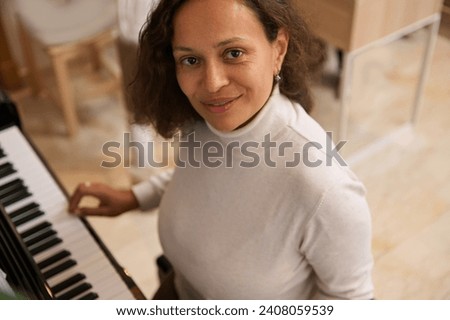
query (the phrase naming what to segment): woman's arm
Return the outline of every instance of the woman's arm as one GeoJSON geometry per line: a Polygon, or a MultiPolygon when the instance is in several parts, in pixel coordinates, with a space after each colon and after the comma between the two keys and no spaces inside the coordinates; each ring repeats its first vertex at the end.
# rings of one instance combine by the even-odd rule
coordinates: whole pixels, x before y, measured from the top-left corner
{"type": "Polygon", "coordinates": [[[127,190],[116,189],[102,183],[82,183],[78,185],[75,191],[69,200],[69,212],[79,215],[110,216],[117,216],[125,212],[139,208],[142,210],[150,210],[158,206],[165,189],[173,174],[173,170],[164,171],[157,175],[151,176],[148,180],[138,184],[127,190]],[[96,198],[100,204],[94,207],[88,207],[80,205],[82,198],[86,196],[90,196],[96,198]]]}
{"type": "Polygon", "coordinates": [[[316,294],[315,299],[370,299],[374,298],[372,278],[373,259],[371,249],[371,215],[365,198],[363,186],[359,182],[353,181],[326,191],[317,206],[314,214],[308,223],[305,237],[300,248],[314,270],[318,292],[316,294]]]}

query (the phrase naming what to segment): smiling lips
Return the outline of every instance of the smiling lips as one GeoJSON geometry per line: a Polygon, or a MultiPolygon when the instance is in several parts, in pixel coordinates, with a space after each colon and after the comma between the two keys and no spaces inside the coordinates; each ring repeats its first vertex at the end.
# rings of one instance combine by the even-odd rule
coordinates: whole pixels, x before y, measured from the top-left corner
{"type": "Polygon", "coordinates": [[[210,100],[202,101],[202,103],[210,112],[215,113],[223,113],[227,111],[231,106],[234,102],[240,98],[240,96],[233,98],[222,98],[210,100]]]}

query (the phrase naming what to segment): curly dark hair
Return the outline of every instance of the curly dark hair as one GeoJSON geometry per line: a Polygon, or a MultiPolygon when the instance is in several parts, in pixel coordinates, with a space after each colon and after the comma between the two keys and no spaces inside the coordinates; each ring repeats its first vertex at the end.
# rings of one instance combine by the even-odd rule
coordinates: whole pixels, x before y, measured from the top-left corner
{"type": "MultiPolygon", "coordinates": [[[[176,77],[176,67],[172,53],[173,19],[176,12],[187,0],[160,0],[159,4],[149,16],[139,36],[139,47],[136,76],[131,85],[132,101],[131,107],[135,122],[142,124],[152,124],[160,135],[166,138],[170,138],[189,121],[201,119],[179,87],[176,77]]],[[[306,111],[310,112],[313,104],[308,83],[311,71],[323,61],[323,45],[310,31],[294,4],[295,0],[241,0],[243,4],[255,12],[263,27],[268,40],[274,42],[280,29],[285,28],[289,35],[289,45],[280,74],[282,79],[279,84],[280,92],[292,100],[299,102],[306,111]]]]}

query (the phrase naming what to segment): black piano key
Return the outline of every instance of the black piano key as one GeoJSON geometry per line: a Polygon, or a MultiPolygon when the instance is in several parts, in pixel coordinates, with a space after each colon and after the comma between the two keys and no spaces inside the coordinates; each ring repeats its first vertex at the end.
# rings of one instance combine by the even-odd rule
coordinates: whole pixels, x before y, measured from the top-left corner
{"type": "Polygon", "coordinates": [[[51,290],[55,295],[64,290],[80,282],[85,279],[86,279],[86,276],[84,274],[78,273],[65,280],[52,287],[51,290]]]}
{"type": "MultiPolygon", "coordinates": [[[[25,243],[26,243],[33,240],[38,238],[42,238],[42,234],[43,234],[51,230],[51,224],[45,221],[44,221],[33,227],[28,229],[24,232],[20,234],[25,243]]],[[[26,246],[31,246],[31,241],[28,245],[26,246]]]]}
{"type": "Polygon", "coordinates": [[[69,251],[65,250],[62,250],[60,251],[46,259],[38,263],[38,268],[41,270],[45,269],[47,267],[60,261],[65,258],[69,257],[71,255],[69,251]]]}
{"type": "Polygon", "coordinates": [[[0,201],[5,207],[15,202],[23,199],[31,195],[28,190],[24,185],[22,179],[15,179],[11,181],[0,186],[0,201]]]}
{"type": "Polygon", "coordinates": [[[80,297],[79,300],[95,300],[99,298],[98,294],[94,292],[89,292],[89,293],[80,297]]]}
{"type": "Polygon", "coordinates": [[[20,190],[8,196],[3,199],[0,199],[0,201],[4,206],[8,206],[16,202],[31,196],[31,195],[25,187],[24,189],[20,190]]]}
{"type": "Polygon", "coordinates": [[[16,189],[24,186],[23,181],[22,179],[17,178],[4,184],[0,186],[0,197],[7,194],[16,189]]]}
{"type": "Polygon", "coordinates": [[[0,148],[0,158],[2,158],[6,156],[6,155],[1,147],[0,148]]]}
{"type": "Polygon", "coordinates": [[[27,222],[35,219],[39,217],[44,215],[44,212],[40,211],[41,210],[34,211],[30,210],[24,214],[17,216],[11,219],[12,221],[15,225],[17,227],[27,222]]]}
{"type": "Polygon", "coordinates": [[[56,298],[59,300],[68,300],[73,298],[81,294],[86,291],[90,290],[92,287],[92,285],[88,283],[84,283],[70,290],[58,297],[56,298]]]}
{"type": "Polygon", "coordinates": [[[36,211],[39,209],[39,205],[33,202],[13,211],[9,213],[9,215],[12,219],[19,215],[24,214],[30,211],[36,211]]]}
{"type": "Polygon", "coordinates": [[[37,233],[41,232],[41,231],[51,227],[52,225],[52,224],[46,221],[45,221],[38,224],[37,225],[26,230],[19,234],[24,240],[27,238],[32,236],[37,233]]]}
{"type": "Polygon", "coordinates": [[[3,178],[7,176],[16,172],[16,171],[11,163],[8,162],[1,165],[0,166],[0,178],[3,178]]]}
{"type": "Polygon", "coordinates": [[[76,261],[71,259],[68,260],[56,266],[45,272],[43,272],[43,277],[44,275],[45,279],[48,279],[70,268],[76,265],[76,261]]]}
{"type": "Polygon", "coordinates": [[[56,231],[52,230],[53,229],[49,229],[32,238],[24,242],[27,247],[30,247],[42,241],[55,235],[56,235],[56,231]]]}
{"type": "Polygon", "coordinates": [[[34,256],[35,255],[49,249],[54,246],[62,242],[63,241],[59,238],[55,237],[44,243],[38,246],[29,249],[30,254],[34,256]]]}

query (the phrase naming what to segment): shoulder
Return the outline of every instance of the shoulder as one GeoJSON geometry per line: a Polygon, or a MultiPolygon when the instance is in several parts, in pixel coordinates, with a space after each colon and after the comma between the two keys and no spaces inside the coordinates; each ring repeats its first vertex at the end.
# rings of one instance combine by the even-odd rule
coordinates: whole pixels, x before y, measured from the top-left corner
{"type": "Polygon", "coordinates": [[[332,132],[326,132],[299,104],[288,99],[281,94],[276,100],[276,111],[277,125],[280,129],[274,135],[270,137],[273,148],[270,153],[278,160],[276,166],[278,173],[286,177],[286,182],[293,186],[301,198],[309,202],[311,206],[324,200],[348,198],[349,199],[365,199],[365,187],[351,169],[338,150],[346,144],[340,142],[334,143],[332,132]]]}
{"type": "Polygon", "coordinates": [[[333,133],[325,131],[320,124],[304,111],[301,105],[288,99],[281,94],[276,100],[277,104],[274,115],[277,119],[275,125],[277,129],[271,132],[270,140],[279,161],[277,167],[290,173],[298,178],[306,179],[312,184],[322,185],[321,191],[342,183],[349,182],[360,183],[357,177],[352,171],[340,152],[341,148],[345,147],[345,142],[337,142],[333,141],[333,133]]]}

